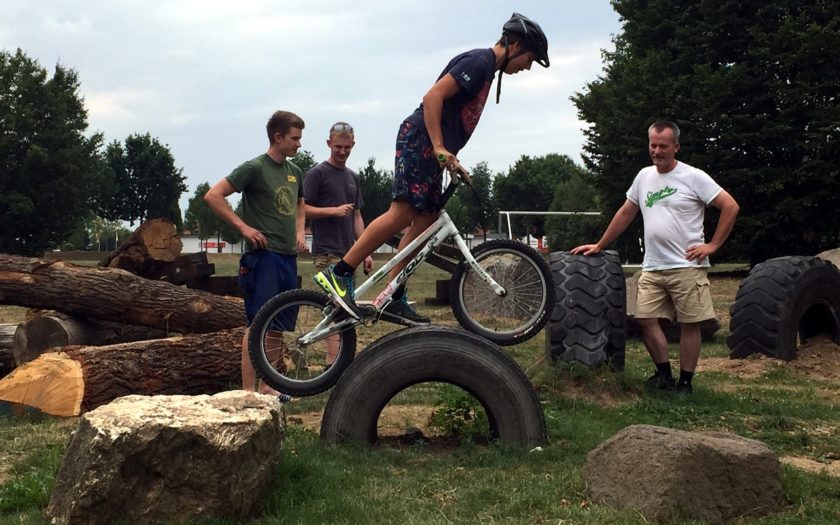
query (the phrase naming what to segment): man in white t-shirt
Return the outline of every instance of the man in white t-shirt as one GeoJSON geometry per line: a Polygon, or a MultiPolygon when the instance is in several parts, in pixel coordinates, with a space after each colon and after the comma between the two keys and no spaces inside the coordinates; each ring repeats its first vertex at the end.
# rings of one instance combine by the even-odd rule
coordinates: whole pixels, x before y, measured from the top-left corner
{"type": "Polygon", "coordinates": [[[645,253],[638,285],[637,306],[635,317],[640,327],[643,341],[656,367],[656,373],[644,383],[650,388],[691,392],[691,383],[701,349],[701,322],[715,317],[708,281],[709,256],[719,249],[731,232],[739,209],[738,203],[705,172],[676,160],[675,156],[679,149],[679,128],[675,123],[663,120],[653,123],[648,130],[650,154],[653,164],[638,173],[626,195],[628,199],[615,215],[598,243],[575,247],[570,253],[588,255],[601,252],[622,233],[641,209],[644,226],[645,253]],[[659,323],[658,318],[676,319],[680,326],[680,378],[675,382],[671,371],[667,341],[659,323]],[[718,225],[710,242],[705,242],[703,228],[705,207],[712,205],[720,210],[718,225]]]}

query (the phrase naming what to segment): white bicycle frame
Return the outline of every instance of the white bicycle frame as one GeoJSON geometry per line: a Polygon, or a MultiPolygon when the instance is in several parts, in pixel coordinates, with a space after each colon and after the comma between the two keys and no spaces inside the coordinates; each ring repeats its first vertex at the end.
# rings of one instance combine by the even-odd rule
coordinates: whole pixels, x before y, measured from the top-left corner
{"type": "MultiPolygon", "coordinates": [[[[467,245],[454,223],[444,209],[436,221],[419,236],[401,250],[381,268],[368,278],[355,292],[357,300],[414,251],[422,246],[420,250],[371,303],[374,309],[379,312],[390,302],[394,292],[414,273],[419,265],[441,244],[448,238],[453,238],[465,261],[481,280],[488,284],[498,296],[503,296],[507,291],[487,274],[471,254],[467,245]]],[[[312,343],[340,330],[359,323],[352,319],[345,319],[337,323],[332,322],[333,315],[327,315],[312,331],[299,338],[298,342],[305,345],[312,343]]]]}

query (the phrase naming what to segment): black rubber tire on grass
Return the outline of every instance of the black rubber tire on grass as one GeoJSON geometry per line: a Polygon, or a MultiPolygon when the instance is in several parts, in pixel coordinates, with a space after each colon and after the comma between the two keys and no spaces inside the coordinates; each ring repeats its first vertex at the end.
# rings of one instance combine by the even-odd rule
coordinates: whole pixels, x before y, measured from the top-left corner
{"type": "Polygon", "coordinates": [[[396,394],[413,385],[428,382],[442,382],[460,387],[475,397],[485,410],[489,424],[490,437],[505,445],[533,447],[544,443],[546,436],[544,416],[536,393],[525,374],[515,361],[497,346],[476,335],[457,328],[434,326],[420,326],[397,331],[377,340],[364,350],[347,369],[331,393],[325,409],[321,427],[321,439],[330,442],[353,442],[373,445],[377,440],[377,424],[381,411],[396,394]]]}
{"type": "Polygon", "coordinates": [[[618,253],[614,251],[605,251],[592,256],[574,255],[569,252],[553,252],[550,257],[550,265],[556,288],[557,299],[547,327],[545,343],[547,357],[552,361],[576,361],[593,368],[607,361],[613,371],[623,370],[625,359],[626,335],[626,284],[618,253]]]}
{"type": "MultiPolygon", "coordinates": [[[[504,257],[508,263],[493,276],[500,284],[508,289],[508,295],[499,298],[488,285],[482,299],[464,291],[469,287],[468,280],[473,273],[465,262],[459,263],[453,273],[450,286],[450,302],[454,315],[462,327],[499,345],[514,345],[529,340],[540,332],[547,322],[554,303],[554,288],[549,267],[542,255],[531,247],[516,241],[506,240],[495,240],[480,244],[470,252],[478,263],[486,262],[492,257],[504,257]],[[523,316],[522,322],[514,326],[501,326],[501,320],[511,318],[501,314],[507,310],[523,316]],[[491,314],[482,320],[477,314],[491,314]]],[[[478,286],[485,286],[482,281],[478,286]]]]}
{"type": "Polygon", "coordinates": [[[768,260],[755,266],[740,284],[735,300],[730,309],[730,334],[727,339],[731,358],[743,358],[756,352],[787,361],[793,360],[796,356],[798,341],[803,342],[816,335],[827,334],[840,343],[840,271],[830,262],[813,256],[787,256],[768,260]]]}

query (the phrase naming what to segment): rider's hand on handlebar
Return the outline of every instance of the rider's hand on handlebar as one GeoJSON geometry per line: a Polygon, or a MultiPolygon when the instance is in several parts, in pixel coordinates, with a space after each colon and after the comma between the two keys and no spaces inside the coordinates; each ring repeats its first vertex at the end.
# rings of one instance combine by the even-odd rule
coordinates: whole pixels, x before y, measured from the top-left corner
{"type": "Polygon", "coordinates": [[[468,171],[463,167],[455,156],[450,152],[444,149],[436,150],[437,159],[440,165],[448,170],[449,172],[457,174],[465,184],[470,185],[471,180],[468,171]]]}

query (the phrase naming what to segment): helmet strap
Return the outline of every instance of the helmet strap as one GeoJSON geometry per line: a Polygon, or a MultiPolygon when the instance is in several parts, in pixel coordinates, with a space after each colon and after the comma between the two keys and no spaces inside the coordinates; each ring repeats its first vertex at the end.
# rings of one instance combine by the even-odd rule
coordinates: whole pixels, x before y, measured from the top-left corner
{"type": "Polygon", "coordinates": [[[508,38],[507,35],[504,35],[503,40],[504,40],[505,54],[504,59],[500,67],[498,76],[497,85],[496,100],[496,104],[499,104],[500,97],[502,78],[504,70],[510,62],[508,38]]]}

